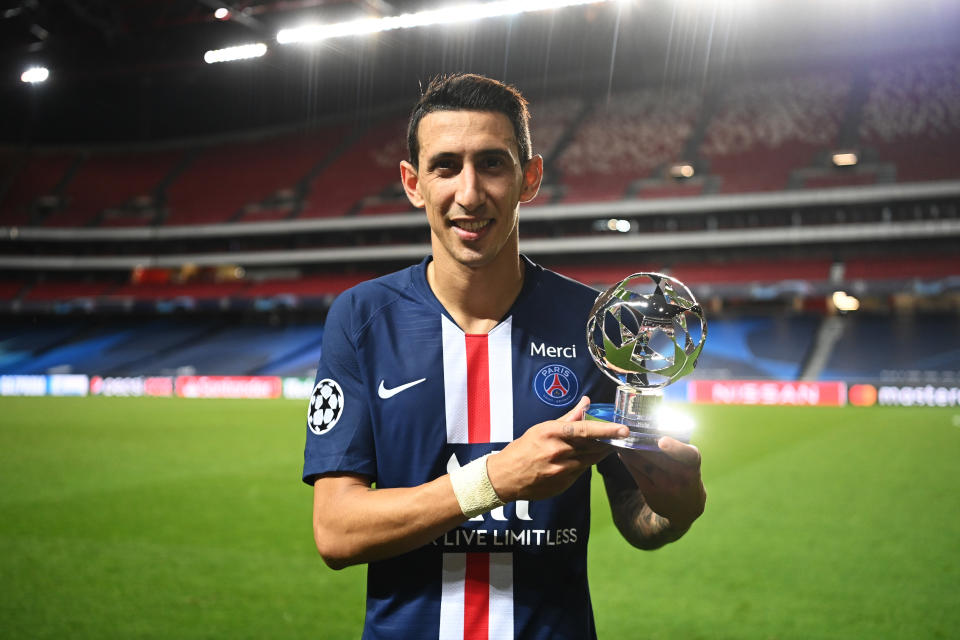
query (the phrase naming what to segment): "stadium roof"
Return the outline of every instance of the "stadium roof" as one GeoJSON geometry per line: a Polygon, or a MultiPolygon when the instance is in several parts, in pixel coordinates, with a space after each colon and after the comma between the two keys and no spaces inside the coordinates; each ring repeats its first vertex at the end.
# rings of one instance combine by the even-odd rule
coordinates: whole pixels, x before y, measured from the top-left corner
{"type": "Polygon", "coordinates": [[[316,119],[333,112],[365,112],[392,102],[409,104],[420,82],[441,71],[466,70],[490,74],[519,84],[529,96],[555,90],[604,92],[648,80],[667,82],[693,78],[704,83],[724,72],[755,70],[758,65],[841,58],[847,61],[933,48],[957,54],[960,7],[950,0],[829,2],[787,3],[772,0],[623,0],[486,20],[477,23],[428,27],[331,40],[309,47],[277,44],[277,31],[309,22],[331,23],[371,16],[394,16],[444,5],[426,0],[67,0],[9,0],[0,2],[0,139],[7,143],[69,143],[161,140],[316,119]],[[270,46],[265,58],[207,66],[202,59],[206,50],[259,41],[270,46]],[[19,82],[21,71],[36,63],[50,68],[49,82],[30,87],[19,82]],[[214,10],[224,6],[233,10],[228,20],[215,19],[214,10]]]}

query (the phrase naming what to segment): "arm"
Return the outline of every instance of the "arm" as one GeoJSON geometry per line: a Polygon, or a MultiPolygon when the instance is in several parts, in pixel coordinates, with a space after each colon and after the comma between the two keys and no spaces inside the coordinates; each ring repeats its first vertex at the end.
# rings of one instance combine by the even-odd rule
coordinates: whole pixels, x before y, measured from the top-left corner
{"type": "Polygon", "coordinates": [[[320,477],[314,485],[313,529],[317,549],[330,568],[340,569],[350,565],[391,557],[426,544],[466,520],[455,497],[448,474],[415,488],[372,489],[370,479],[353,474],[334,474],[320,477]]]}
{"type": "MultiPolygon", "coordinates": [[[[315,481],[313,523],[316,545],[325,562],[334,569],[392,557],[427,544],[467,519],[461,510],[448,474],[416,487],[404,488],[372,489],[369,478],[355,474],[326,474],[315,481]]],[[[579,420],[589,400],[584,398],[573,410],[558,420],[545,422],[532,427],[522,436],[487,459],[487,471],[495,492],[506,502],[521,499],[540,499],[556,495],[570,486],[589,467],[609,454],[611,447],[594,439],[600,437],[622,437],[625,426],[579,420]]]]}
{"type": "Polygon", "coordinates": [[[604,474],[604,481],[615,524],[626,540],[635,547],[648,550],[659,548],[682,537],[704,510],[706,497],[700,474],[700,454],[696,447],[666,437],[659,440],[660,451],[620,450],[619,458],[628,473],[604,474]]]}

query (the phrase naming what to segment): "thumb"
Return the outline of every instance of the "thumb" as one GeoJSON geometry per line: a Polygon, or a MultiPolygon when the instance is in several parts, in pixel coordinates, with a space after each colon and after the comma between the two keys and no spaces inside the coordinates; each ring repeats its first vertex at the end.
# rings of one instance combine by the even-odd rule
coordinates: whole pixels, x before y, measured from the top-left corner
{"type": "Polygon", "coordinates": [[[590,400],[588,396],[583,396],[577,404],[569,411],[566,414],[559,418],[559,421],[569,422],[582,420],[583,412],[590,406],[590,400]]]}

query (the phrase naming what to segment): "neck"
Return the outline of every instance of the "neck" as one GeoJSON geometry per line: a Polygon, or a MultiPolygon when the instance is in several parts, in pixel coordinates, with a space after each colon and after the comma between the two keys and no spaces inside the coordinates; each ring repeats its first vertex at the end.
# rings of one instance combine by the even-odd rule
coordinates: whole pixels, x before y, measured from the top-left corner
{"type": "Polygon", "coordinates": [[[512,249],[507,247],[489,264],[477,267],[463,265],[435,248],[434,258],[427,266],[427,277],[429,285],[440,302],[464,332],[472,334],[485,334],[495,327],[509,310],[519,294],[523,284],[525,269],[515,244],[512,249]]]}

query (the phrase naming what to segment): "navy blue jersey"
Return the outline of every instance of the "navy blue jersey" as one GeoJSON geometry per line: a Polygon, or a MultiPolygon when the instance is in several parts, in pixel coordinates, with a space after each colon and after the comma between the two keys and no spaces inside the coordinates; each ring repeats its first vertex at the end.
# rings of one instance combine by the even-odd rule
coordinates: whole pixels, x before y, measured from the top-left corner
{"type": "MultiPolygon", "coordinates": [[[[435,297],[425,277],[429,258],[418,265],[362,284],[338,296],[327,318],[316,385],[309,412],[303,478],[308,484],[327,472],[352,472],[368,477],[381,488],[418,486],[500,448],[535,424],[562,416],[586,393],[594,402],[610,402],[614,385],[602,375],[587,352],[585,322],[597,292],[525,260],[524,288],[505,318],[487,335],[464,334],[435,297]]],[[[364,638],[595,638],[587,577],[590,477],[587,472],[561,495],[543,501],[518,501],[476,517],[420,549],[369,565],[364,638]]],[[[600,467],[619,464],[612,455],[600,467]]]]}

